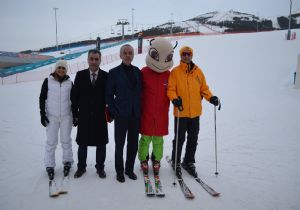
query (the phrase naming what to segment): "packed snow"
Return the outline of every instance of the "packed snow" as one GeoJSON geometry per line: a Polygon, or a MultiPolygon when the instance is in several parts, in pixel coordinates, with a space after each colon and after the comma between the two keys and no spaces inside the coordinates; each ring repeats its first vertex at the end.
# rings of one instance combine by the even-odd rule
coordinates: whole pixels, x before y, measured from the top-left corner
{"type": "MultiPolygon", "coordinates": [[[[5,85],[0,86],[0,141],[0,210],[51,210],[58,209],[83,210],[108,209],[137,210],[154,210],[164,209],[181,210],[185,209],[236,210],[300,210],[300,90],[294,88],[293,79],[297,64],[297,56],[300,52],[300,39],[289,41],[285,40],[286,31],[276,31],[245,34],[201,36],[179,39],[179,46],[175,49],[174,64],[179,64],[178,52],[181,46],[188,45],[194,49],[194,62],[201,67],[214,94],[221,98],[222,108],[217,115],[218,176],[215,176],[214,106],[203,100],[204,111],[201,117],[199,138],[196,156],[196,165],[199,176],[208,184],[221,194],[220,197],[212,197],[184,171],[183,177],[195,196],[195,200],[188,200],[184,198],[179,186],[172,186],[174,175],[164,158],[160,174],[166,198],[149,198],[145,196],[143,178],[136,159],[135,171],[139,180],[133,181],[126,176],[125,184],[117,182],[114,167],[114,149],[113,124],[109,124],[110,141],[107,147],[106,169],[107,179],[101,179],[96,175],[95,162],[95,149],[90,147],[88,152],[87,173],[77,180],[73,178],[77,161],[76,127],[72,132],[74,157],[75,163],[71,172],[69,193],[55,198],[48,197],[48,180],[43,163],[44,148],[46,139],[45,128],[40,125],[40,121],[38,100],[42,81],[5,85]]],[[[171,106],[170,115],[169,135],[165,137],[164,156],[170,155],[174,126],[171,106]]],[[[61,149],[59,144],[56,153],[56,177],[58,183],[62,176],[61,149]]],[[[145,66],[145,54],[135,56],[133,64],[141,67],[145,66]]],[[[107,71],[121,62],[117,61],[101,68],[107,71]]],[[[120,48],[114,48],[116,54],[120,48]]],[[[77,59],[83,59],[86,54],[77,59]]],[[[295,30],[299,35],[300,30],[295,30]]]]}

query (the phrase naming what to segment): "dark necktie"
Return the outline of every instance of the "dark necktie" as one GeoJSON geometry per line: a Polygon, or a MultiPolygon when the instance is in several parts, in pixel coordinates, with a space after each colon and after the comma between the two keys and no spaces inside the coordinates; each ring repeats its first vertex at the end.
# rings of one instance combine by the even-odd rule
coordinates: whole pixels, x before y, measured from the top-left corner
{"type": "Polygon", "coordinates": [[[92,79],[92,85],[95,85],[96,79],[96,74],[94,73],[92,73],[93,78],[92,79]]]}

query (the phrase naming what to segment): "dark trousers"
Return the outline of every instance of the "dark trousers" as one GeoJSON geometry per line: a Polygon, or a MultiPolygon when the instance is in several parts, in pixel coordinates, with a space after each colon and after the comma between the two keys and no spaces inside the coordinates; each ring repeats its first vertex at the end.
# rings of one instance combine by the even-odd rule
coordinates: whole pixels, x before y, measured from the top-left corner
{"type": "MultiPolygon", "coordinates": [[[[179,118],[178,140],[177,157],[177,163],[181,162],[181,158],[182,148],[185,141],[185,135],[187,131],[187,140],[185,154],[183,161],[187,163],[195,163],[195,154],[197,147],[197,143],[199,131],[199,117],[192,118],[188,118],[182,117],[184,118],[179,118]]],[[[172,161],[175,162],[175,157],[177,128],[177,123],[178,119],[176,116],[175,119],[174,128],[175,132],[175,137],[173,141],[172,157],[172,161]]]]}
{"type": "Polygon", "coordinates": [[[125,143],[126,135],[127,133],[127,149],[126,156],[125,171],[132,172],[133,173],[135,160],[138,148],[139,126],[140,120],[139,118],[131,117],[125,118],[121,117],[115,119],[114,123],[115,129],[114,127],[115,141],[115,169],[118,175],[124,173],[123,149],[125,143]]]}
{"type": "MultiPolygon", "coordinates": [[[[105,165],[104,164],[106,156],[106,144],[99,146],[96,147],[96,163],[95,168],[98,170],[103,170],[105,165]]],[[[87,155],[88,146],[79,145],[78,150],[78,162],[77,167],[82,170],[86,168],[87,164],[86,165],[87,155]]]]}

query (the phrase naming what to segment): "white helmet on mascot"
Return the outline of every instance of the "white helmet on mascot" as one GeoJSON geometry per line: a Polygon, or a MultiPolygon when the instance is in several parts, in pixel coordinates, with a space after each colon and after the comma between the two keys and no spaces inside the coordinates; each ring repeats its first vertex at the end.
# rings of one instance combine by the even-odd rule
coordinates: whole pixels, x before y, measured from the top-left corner
{"type": "Polygon", "coordinates": [[[166,39],[162,37],[157,37],[151,40],[150,41],[150,48],[146,57],[146,65],[154,71],[160,73],[164,72],[172,68],[173,64],[173,56],[174,50],[177,45],[177,41],[175,47],[173,47],[171,43],[166,39]]]}

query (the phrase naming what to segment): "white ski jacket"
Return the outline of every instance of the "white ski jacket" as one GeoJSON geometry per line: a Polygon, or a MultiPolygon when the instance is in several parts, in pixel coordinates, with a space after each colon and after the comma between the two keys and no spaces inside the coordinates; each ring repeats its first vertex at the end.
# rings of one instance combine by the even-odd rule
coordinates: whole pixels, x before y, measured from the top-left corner
{"type": "Polygon", "coordinates": [[[51,74],[48,78],[48,89],[46,103],[46,112],[47,116],[61,117],[65,116],[72,115],[71,106],[71,92],[73,84],[69,77],[66,77],[62,82],[56,81],[52,75],[51,74]]]}

